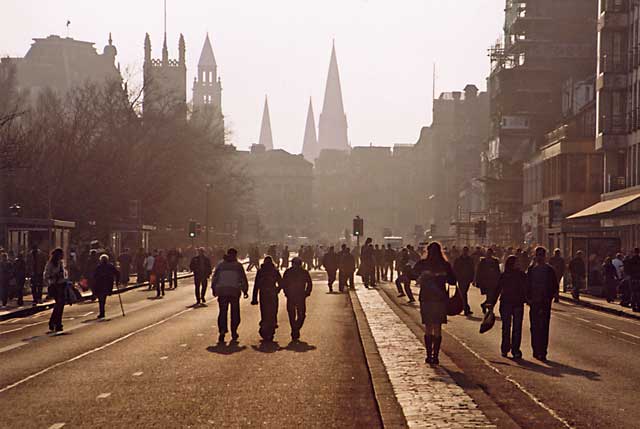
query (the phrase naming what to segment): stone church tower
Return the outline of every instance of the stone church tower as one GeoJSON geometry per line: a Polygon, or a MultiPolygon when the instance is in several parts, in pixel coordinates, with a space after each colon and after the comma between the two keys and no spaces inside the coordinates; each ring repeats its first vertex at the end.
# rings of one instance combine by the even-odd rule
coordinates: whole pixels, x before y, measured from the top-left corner
{"type": "Polygon", "coordinates": [[[350,148],[347,131],[347,120],[344,108],[336,54],[335,43],[332,48],[331,56],[324,97],[323,108],[319,118],[318,145],[318,153],[324,149],[335,149],[348,151],[350,148]]]}
{"type": "Polygon", "coordinates": [[[220,77],[217,74],[217,65],[210,39],[207,33],[201,53],[197,68],[197,75],[194,79],[193,88],[193,119],[205,122],[211,129],[211,133],[217,141],[224,142],[224,120],[221,103],[222,89],[220,77]]]}
{"type": "Polygon", "coordinates": [[[150,38],[148,32],[145,37],[144,48],[145,53],[143,71],[144,92],[143,113],[146,117],[156,111],[163,111],[172,110],[186,118],[186,81],[185,44],[183,34],[180,35],[178,47],[178,60],[168,58],[167,37],[165,32],[161,59],[153,59],[150,38]]]}

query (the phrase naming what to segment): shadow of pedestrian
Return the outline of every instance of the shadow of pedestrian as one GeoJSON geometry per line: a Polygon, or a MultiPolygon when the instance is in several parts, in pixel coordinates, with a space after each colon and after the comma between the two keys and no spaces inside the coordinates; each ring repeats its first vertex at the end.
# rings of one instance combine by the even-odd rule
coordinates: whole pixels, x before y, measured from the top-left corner
{"type": "Polygon", "coordinates": [[[279,342],[265,341],[261,341],[259,345],[258,346],[254,345],[251,346],[253,350],[263,353],[274,353],[284,349],[277,343],[279,342]]]}
{"type": "Polygon", "coordinates": [[[281,350],[295,351],[294,352],[302,353],[311,351],[316,350],[316,347],[307,343],[308,342],[300,341],[291,341],[286,347],[281,350]]]}
{"type": "Polygon", "coordinates": [[[534,362],[521,359],[517,360],[513,359],[519,366],[528,370],[539,372],[552,377],[562,377],[566,375],[571,375],[584,377],[592,381],[600,381],[600,374],[593,371],[585,370],[568,365],[549,360],[545,363],[549,366],[542,365],[534,362]]]}
{"type": "Polygon", "coordinates": [[[243,345],[244,346],[240,346],[237,342],[231,342],[227,343],[219,343],[213,346],[206,347],[208,352],[220,354],[225,355],[229,355],[240,352],[244,351],[247,347],[243,345]]]}

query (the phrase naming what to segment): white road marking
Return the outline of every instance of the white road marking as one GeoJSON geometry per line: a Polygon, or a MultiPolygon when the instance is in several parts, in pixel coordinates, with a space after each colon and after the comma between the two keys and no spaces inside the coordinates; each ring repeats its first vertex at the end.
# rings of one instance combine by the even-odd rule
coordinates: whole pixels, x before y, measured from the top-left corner
{"type": "Polygon", "coordinates": [[[168,358],[168,356],[164,356],[160,357],[160,360],[167,360],[168,358]]]}
{"type": "Polygon", "coordinates": [[[91,311],[87,312],[87,313],[80,316],[78,317],[85,317],[90,315],[94,313],[94,311],[91,311]]]}
{"type": "Polygon", "coordinates": [[[618,338],[616,337],[617,340],[630,344],[635,345],[639,345],[639,344],[632,341],[629,341],[622,338],[618,338]]]}
{"type": "Polygon", "coordinates": [[[186,348],[187,346],[186,342],[185,344],[180,344],[180,347],[186,348]]]}
{"type": "Polygon", "coordinates": [[[6,331],[0,332],[0,335],[8,334],[9,333],[16,332],[25,329],[29,327],[34,326],[41,324],[48,323],[45,321],[40,321],[42,322],[37,322],[25,325],[21,327],[6,331]]]}
{"type": "Polygon", "coordinates": [[[132,376],[137,377],[141,376],[144,373],[141,371],[139,371],[134,373],[133,372],[132,376]]]}
{"type": "Polygon", "coordinates": [[[466,349],[480,360],[487,366],[495,372],[504,377],[508,381],[513,384],[516,388],[522,392],[538,405],[550,414],[554,418],[568,428],[572,428],[568,421],[560,416],[551,408],[545,404],[533,394],[527,390],[524,386],[510,376],[504,374],[496,367],[469,346],[460,338],[453,334],[450,329],[442,328],[466,349]]]}
{"type": "Polygon", "coordinates": [[[5,386],[0,389],[0,394],[10,390],[28,381],[36,378],[56,368],[78,360],[119,343],[135,335],[165,323],[193,309],[189,308],[181,311],[157,322],[138,329],[101,346],[80,354],[72,358],[59,362],[30,375],[20,380],[9,385],[5,386]]]}
{"type": "Polygon", "coordinates": [[[52,425],[47,429],[60,429],[64,427],[65,425],[65,423],[56,423],[52,425]]]}
{"type": "Polygon", "coordinates": [[[96,398],[97,399],[105,399],[111,396],[111,393],[103,393],[99,394],[96,398]]]}
{"type": "Polygon", "coordinates": [[[632,337],[636,339],[640,339],[640,336],[635,335],[624,331],[620,331],[621,334],[626,335],[632,337]]]}
{"type": "Polygon", "coordinates": [[[610,330],[615,330],[615,329],[606,325],[601,324],[597,323],[596,322],[596,326],[597,326],[610,330]]]}
{"type": "Polygon", "coordinates": [[[204,334],[202,333],[198,333],[197,336],[200,337],[204,336],[204,334]]]}
{"type": "Polygon", "coordinates": [[[577,316],[575,316],[575,318],[584,322],[588,323],[592,323],[591,321],[577,316]]]}

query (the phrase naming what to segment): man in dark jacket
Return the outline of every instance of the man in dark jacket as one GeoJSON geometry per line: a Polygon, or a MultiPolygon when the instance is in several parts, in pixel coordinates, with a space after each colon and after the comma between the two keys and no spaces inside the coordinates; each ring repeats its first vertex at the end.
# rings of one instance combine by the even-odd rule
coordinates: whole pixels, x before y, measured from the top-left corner
{"type": "Polygon", "coordinates": [[[14,262],[13,266],[13,270],[14,278],[16,282],[18,306],[22,306],[24,302],[23,301],[23,291],[26,279],[26,273],[27,271],[26,267],[26,263],[22,253],[20,252],[17,256],[14,262]]]}
{"type": "Polygon", "coordinates": [[[93,284],[93,294],[98,298],[99,306],[99,312],[98,319],[103,319],[105,316],[106,297],[111,294],[114,284],[115,283],[120,281],[120,274],[113,264],[109,262],[109,258],[106,254],[102,254],[99,258],[99,262],[94,271],[93,284]]]}
{"type": "Polygon", "coordinates": [[[413,267],[419,258],[415,259],[415,255],[411,254],[411,250],[408,245],[407,248],[402,250],[401,255],[397,263],[399,266],[398,276],[395,281],[398,292],[398,297],[403,297],[406,295],[411,303],[416,302],[411,287],[411,279],[413,267]]]}
{"type": "MultiPolygon", "coordinates": [[[[557,247],[554,251],[554,255],[549,259],[549,263],[554,269],[556,275],[556,279],[560,282],[564,275],[566,270],[566,263],[564,259],[561,254],[561,250],[557,247]]],[[[559,295],[556,295],[555,302],[559,302],[559,295]]]]}
{"type": "Polygon", "coordinates": [[[117,261],[119,265],[120,273],[120,280],[125,287],[128,283],[130,278],[130,272],[132,260],[130,253],[128,248],[125,248],[123,252],[119,255],[117,261]]]}
{"type": "Polygon", "coordinates": [[[385,271],[385,276],[384,280],[394,282],[394,263],[396,259],[396,251],[392,248],[391,243],[388,243],[386,249],[384,250],[385,254],[385,264],[386,262],[385,271]],[[389,274],[389,277],[386,275],[389,274]]]}
{"type": "Polygon", "coordinates": [[[375,256],[371,238],[367,238],[364,245],[362,247],[360,253],[360,264],[359,271],[363,281],[365,288],[367,288],[375,286],[375,256]]]}
{"type": "Polygon", "coordinates": [[[629,279],[631,294],[631,306],[634,312],[640,312],[640,248],[635,248],[632,256],[626,259],[624,264],[625,274],[629,279]]]}
{"type": "Polygon", "coordinates": [[[486,299],[481,305],[483,313],[486,313],[490,303],[495,301],[498,282],[500,275],[500,264],[498,259],[494,257],[494,253],[492,248],[489,248],[486,253],[486,256],[481,258],[476,270],[475,281],[476,286],[480,288],[481,294],[485,295],[486,299]]]}
{"type": "Polygon", "coordinates": [[[218,298],[219,308],[218,325],[219,333],[219,337],[218,341],[222,344],[225,340],[225,336],[228,331],[228,324],[227,326],[229,307],[231,307],[231,327],[232,341],[236,343],[239,337],[237,330],[240,323],[240,297],[242,293],[245,299],[248,299],[248,281],[243,267],[237,259],[237,249],[230,248],[225,256],[215,269],[212,281],[212,290],[213,296],[218,298]]]}
{"type": "Polygon", "coordinates": [[[27,273],[30,279],[33,301],[33,306],[34,306],[42,302],[42,294],[44,282],[43,275],[45,267],[47,263],[47,257],[45,253],[39,249],[37,245],[34,244],[28,254],[26,263],[27,265],[27,273]]]}
{"type": "Polygon", "coordinates": [[[302,268],[302,261],[298,258],[292,259],[292,267],[286,270],[283,276],[283,290],[287,299],[287,310],[291,327],[291,333],[292,341],[297,342],[300,337],[300,331],[303,325],[306,315],[306,298],[310,296],[312,291],[312,281],[308,271],[302,268]]]}
{"type": "Polygon", "coordinates": [[[453,269],[457,279],[464,305],[464,313],[466,317],[473,314],[468,303],[468,292],[470,285],[473,281],[475,272],[473,259],[469,253],[469,247],[464,246],[461,254],[454,262],[453,269]]]}
{"type": "Polygon", "coordinates": [[[199,248],[196,256],[191,259],[190,264],[190,269],[194,274],[194,280],[196,300],[196,305],[205,304],[205,295],[207,288],[208,279],[212,272],[212,268],[210,260],[205,253],[203,248],[199,248]]]}
{"type": "Polygon", "coordinates": [[[580,294],[580,290],[583,289],[586,282],[586,266],[583,257],[583,251],[578,251],[573,259],[569,262],[569,270],[571,275],[572,287],[572,297],[577,300],[579,300],[580,294]]]}
{"type": "Polygon", "coordinates": [[[535,249],[535,259],[533,264],[529,268],[527,272],[527,301],[530,307],[530,320],[531,340],[534,358],[542,361],[546,360],[549,337],[549,331],[552,302],[558,291],[558,283],[554,269],[546,261],[546,250],[543,246],[535,249]]]}
{"type": "Polygon", "coordinates": [[[322,264],[327,272],[329,292],[332,293],[333,291],[333,285],[336,279],[336,275],[338,268],[338,255],[336,254],[333,246],[330,246],[328,252],[323,256],[322,260],[322,264]]]}
{"type": "Polygon", "coordinates": [[[342,244],[338,259],[339,263],[338,267],[339,269],[339,291],[344,292],[346,286],[354,290],[355,259],[346,244],[342,244]]]}
{"type": "MultiPolygon", "coordinates": [[[[183,256],[180,253],[176,248],[173,248],[168,251],[167,255],[168,271],[169,289],[176,289],[178,284],[178,271],[181,257],[183,256]]],[[[204,297],[204,291],[203,294],[204,297]]]]}

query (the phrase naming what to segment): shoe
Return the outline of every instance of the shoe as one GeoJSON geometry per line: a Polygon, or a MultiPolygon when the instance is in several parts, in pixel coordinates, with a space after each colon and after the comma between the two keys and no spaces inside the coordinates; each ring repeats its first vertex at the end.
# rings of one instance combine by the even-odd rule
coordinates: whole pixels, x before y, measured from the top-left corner
{"type": "Polygon", "coordinates": [[[513,358],[516,359],[522,359],[522,353],[520,352],[512,352],[513,358]]]}
{"type": "Polygon", "coordinates": [[[434,337],[433,340],[433,350],[432,363],[436,365],[440,364],[439,363],[439,353],[442,340],[442,336],[438,336],[440,337],[434,337]]]}
{"type": "Polygon", "coordinates": [[[206,301],[205,297],[202,297],[201,299],[201,303],[204,304],[206,301]]]}
{"type": "Polygon", "coordinates": [[[103,314],[99,314],[97,317],[97,319],[104,319],[105,317],[105,315],[103,314]]]}
{"type": "Polygon", "coordinates": [[[426,350],[426,354],[425,363],[430,364],[434,363],[433,362],[432,356],[433,346],[433,337],[430,335],[425,335],[424,337],[426,350]]]}
{"type": "Polygon", "coordinates": [[[506,352],[501,352],[501,356],[505,358],[509,357],[508,356],[508,353],[506,352]]]}
{"type": "Polygon", "coordinates": [[[407,302],[412,303],[416,302],[416,300],[412,298],[413,299],[409,299],[409,301],[407,302]]]}
{"type": "Polygon", "coordinates": [[[63,326],[59,326],[55,328],[54,331],[55,332],[62,332],[63,330],[63,326]]]}

